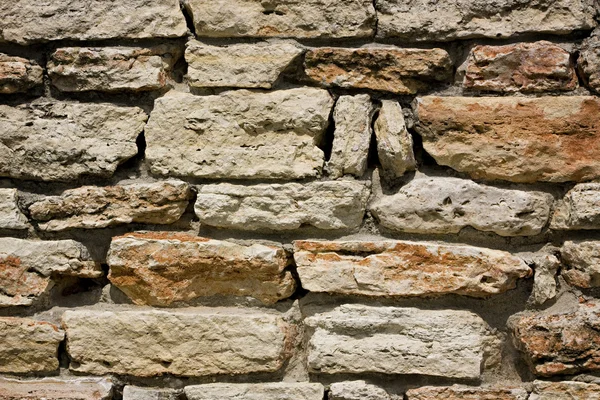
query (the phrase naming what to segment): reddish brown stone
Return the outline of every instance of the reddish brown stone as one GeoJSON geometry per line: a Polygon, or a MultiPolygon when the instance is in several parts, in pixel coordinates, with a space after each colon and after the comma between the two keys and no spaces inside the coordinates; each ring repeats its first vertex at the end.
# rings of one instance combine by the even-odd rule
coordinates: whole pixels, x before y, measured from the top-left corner
{"type": "Polygon", "coordinates": [[[0,94],[10,94],[20,92],[25,92],[30,89],[43,83],[43,69],[38,65],[34,61],[19,57],[15,57],[0,53],[0,94]]]}
{"type": "Polygon", "coordinates": [[[600,385],[581,382],[575,382],[571,381],[559,382],[533,381],[533,390],[528,400],[600,400],[600,385]]]}
{"type": "Polygon", "coordinates": [[[407,390],[406,396],[407,400],[526,400],[529,394],[523,388],[489,387],[474,387],[455,385],[450,387],[423,387],[416,389],[407,390]]]}

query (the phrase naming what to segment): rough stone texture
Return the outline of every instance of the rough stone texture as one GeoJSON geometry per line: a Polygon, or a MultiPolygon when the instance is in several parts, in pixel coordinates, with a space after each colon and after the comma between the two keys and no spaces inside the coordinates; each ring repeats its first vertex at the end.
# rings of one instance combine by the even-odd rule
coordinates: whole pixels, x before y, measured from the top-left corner
{"type": "Polygon", "coordinates": [[[17,205],[18,197],[18,191],[15,189],[10,189],[0,189],[0,229],[12,229],[17,230],[28,229],[29,225],[27,217],[21,212],[17,205]]]}
{"type": "Polygon", "coordinates": [[[415,106],[419,121],[416,129],[422,135],[424,148],[438,163],[469,174],[476,179],[499,179],[517,182],[547,181],[551,182],[584,181],[600,177],[600,122],[597,117],[600,110],[600,99],[586,96],[576,96],[528,98],[508,97],[441,97],[429,96],[417,100],[415,106]]]}
{"type": "Polygon", "coordinates": [[[113,386],[110,380],[103,378],[74,378],[70,379],[54,378],[50,378],[31,380],[20,380],[0,377],[0,399],[5,400],[97,400],[110,400],[112,397],[112,390],[113,386]]]}
{"type": "Polygon", "coordinates": [[[528,392],[522,388],[480,387],[472,387],[459,385],[455,385],[450,387],[423,387],[416,389],[411,389],[407,391],[406,396],[407,400],[497,400],[528,400],[528,392]]]}
{"type": "Polygon", "coordinates": [[[565,241],[561,250],[561,257],[563,261],[563,266],[561,274],[570,285],[586,288],[596,287],[600,287],[600,242],[592,241],[565,241]]]}
{"type": "Polygon", "coordinates": [[[320,174],[324,161],[323,151],[317,147],[324,135],[333,101],[326,90],[308,88],[300,88],[266,93],[254,93],[244,90],[233,91],[214,96],[197,96],[181,93],[157,99],[145,131],[147,144],[146,157],[154,174],[216,179],[222,178],[237,179],[296,179],[316,176],[320,174]]]}
{"type": "Polygon", "coordinates": [[[413,150],[413,140],[407,129],[404,118],[401,106],[396,101],[388,100],[383,100],[378,116],[374,124],[374,131],[376,136],[378,157],[384,176],[391,178],[395,178],[403,176],[408,171],[416,170],[416,162],[413,150]]]}
{"type": "Polygon", "coordinates": [[[88,175],[107,177],[111,176],[119,164],[137,154],[136,138],[142,132],[147,116],[139,107],[119,107],[108,104],[89,103],[83,104],[60,102],[40,103],[26,104],[15,107],[0,104],[0,176],[5,177],[50,181],[69,181],[88,175]]]}
{"type": "Polygon", "coordinates": [[[307,318],[304,322],[315,330],[309,342],[308,366],[310,372],[327,374],[344,373],[353,373],[411,374],[476,379],[480,378],[480,369],[485,357],[484,353],[493,340],[486,324],[479,316],[467,311],[445,310],[424,310],[412,308],[376,307],[354,304],[340,306],[333,310],[307,318]]]}
{"type": "Polygon", "coordinates": [[[64,313],[62,322],[67,334],[67,350],[71,359],[70,369],[76,373],[106,374],[113,373],[145,377],[169,374],[180,376],[200,376],[222,374],[244,374],[264,372],[274,372],[280,369],[288,355],[288,336],[291,326],[287,325],[279,314],[248,309],[212,308],[189,308],[179,311],[139,310],[135,309],[97,310],[69,310],[64,313]]]}
{"type": "Polygon", "coordinates": [[[577,64],[581,76],[588,87],[596,92],[600,92],[600,38],[596,31],[595,35],[585,40],[582,44],[577,64]]]}
{"type": "Polygon", "coordinates": [[[185,387],[185,393],[188,400],[209,400],[232,399],[255,400],[322,400],[324,396],[324,387],[319,383],[305,383],[280,382],[276,383],[243,384],[227,383],[219,383],[191,386],[185,387]]]}
{"type": "Polygon", "coordinates": [[[391,400],[391,398],[387,392],[383,389],[374,385],[368,384],[364,381],[347,381],[343,382],[338,382],[331,384],[328,399],[331,400],[391,400]]]}
{"type": "Polygon", "coordinates": [[[86,278],[97,278],[103,274],[100,264],[92,260],[86,248],[81,244],[72,240],[46,241],[36,241],[13,238],[0,238],[0,308],[14,306],[28,306],[33,304],[38,297],[46,295],[53,285],[52,277],[58,275],[74,276],[86,278]]]}
{"type": "Polygon", "coordinates": [[[181,50],[176,46],[162,45],[150,48],[134,47],[78,47],[60,48],[51,54],[47,67],[49,75],[53,85],[64,92],[101,91],[109,92],[128,91],[146,91],[159,90],[166,86],[169,71],[181,55],[181,50]]]}
{"type": "Polygon", "coordinates": [[[128,234],[112,240],[107,261],[110,267],[109,280],[132,299],[138,305],[168,306],[175,302],[190,301],[201,296],[224,295],[251,296],[269,304],[291,296],[295,288],[295,282],[290,272],[285,270],[289,263],[288,255],[281,247],[260,245],[242,246],[230,242],[208,239],[179,233],[157,232],[128,234]]]}
{"type": "Polygon", "coordinates": [[[309,226],[325,230],[349,230],[358,228],[362,222],[370,193],[369,182],[346,180],[314,182],[304,184],[295,183],[281,184],[263,184],[248,186],[226,184],[204,185],[199,187],[195,208],[195,212],[202,224],[222,228],[252,231],[287,231],[309,226]]]}
{"type": "Polygon", "coordinates": [[[413,94],[430,88],[432,83],[438,83],[447,81],[452,77],[453,67],[449,54],[444,49],[404,49],[393,47],[380,48],[376,47],[356,48],[358,49],[325,47],[310,50],[305,56],[305,72],[309,79],[318,84],[328,87],[355,88],[383,91],[399,94],[413,94]]]}
{"type": "Polygon", "coordinates": [[[186,6],[192,15],[196,33],[200,37],[281,37],[312,38],[360,38],[373,36],[376,20],[375,12],[372,0],[359,0],[348,2],[333,2],[326,0],[284,0],[275,2],[271,1],[241,0],[187,0],[186,6]]]}
{"type": "Polygon", "coordinates": [[[502,46],[477,46],[472,49],[468,62],[464,82],[465,88],[472,90],[509,93],[522,92],[536,92],[569,91],[578,88],[578,80],[570,53],[548,41],[540,41],[533,43],[520,43],[502,46]]]}
{"type": "Polygon", "coordinates": [[[567,381],[563,382],[556,382],[534,381],[533,384],[533,390],[529,397],[529,400],[600,400],[600,386],[595,384],[591,384],[580,382],[571,382],[567,381]]]}
{"type": "Polygon", "coordinates": [[[105,187],[87,186],[65,191],[59,196],[50,196],[32,204],[29,208],[31,218],[39,222],[38,228],[45,231],[61,231],[72,228],[95,229],[133,223],[162,224],[171,224],[178,220],[184,212],[192,196],[188,183],[176,180],[169,180],[155,183],[138,183],[126,185],[105,187]]]}
{"type": "Polygon", "coordinates": [[[396,231],[418,233],[458,233],[462,228],[470,226],[478,230],[493,232],[502,236],[522,236],[539,234],[548,221],[553,200],[551,195],[541,192],[497,188],[476,183],[470,180],[457,178],[418,176],[400,189],[395,195],[381,195],[370,207],[371,211],[383,227],[396,231]]]}
{"type": "Polygon", "coordinates": [[[535,273],[534,278],[534,283],[531,297],[534,303],[540,305],[556,297],[557,291],[556,275],[558,270],[561,266],[561,262],[555,255],[542,253],[534,255],[532,259],[534,266],[535,273]]]}
{"type": "Polygon", "coordinates": [[[517,279],[530,276],[532,271],[521,259],[503,251],[480,248],[462,245],[442,245],[420,242],[382,241],[375,242],[345,241],[329,242],[307,241],[295,241],[294,246],[294,258],[303,288],[313,292],[323,292],[375,296],[432,296],[452,293],[476,297],[483,297],[504,292],[515,287],[517,279]]]}
{"type": "Polygon", "coordinates": [[[192,40],[187,43],[185,58],[188,64],[188,78],[190,86],[199,88],[214,87],[229,87],[270,89],[285,69],[304,52],[301,46],[291,41],[270,41],[253,44],[232,44],[225,46],[213,46],[196,40],[192,40]]]}
{"type": "Polygon", "coordinates": [[[10,94],[22,92],[26,92],[30,89],[43,84],[43,68],[38,65],[35,61],[20,57],[0,53],[0,94],[10,94]]]}
{"type": "Polygon", "coordinates": [[[89,1],[71,0],[42,2],[30,0],[13,1],[0,3],[0,15],[4,16],[0,22],[0,41],[27,44],[57,40],[79,40],[134,39],[180,37],[187,33],[185,18],[181,12],[178,0],[129,0],[125,2],[114,0],[93,0],[89,1]]]}
{"type": "Polygon", "coordinates": [[[368,155],[372,133],[371,125],[375,108],[369,95],[341,96],[337,101],[334,110],[335,129],[331,157],[327,164],[326,169],[331,177],[335,179],[347,174],[361,177],[366,171],[368,155]]]}
{"type": "Polygon", "coordinates": [[[123,388],[123,400],[180,400],[180,392],[176,390],[172,389],[149,388],[143,387],[139,387],[128,385],[123,388]]]}
{"type": "Polygon", "coordinates": [[[509,326],[512,330],[515,344],[522,352],[531,369],[536,375],[547,377],[566,374],[570,375],[588,371],[596,371],[600,369],[600,310],[600,305],[595,301],[590,301],[579,305],[577,310],[563,313],[558,312],[554,313],[533,314],[527,313],[515,315],[509,319],[509,326]]]}
{"type": "MultiPolygon", "coordinates": [[[[51,323],[24,318],[0,317],[0,373],[15,373],[19,374],[49,372],[57,371],[59,366],[58,355],[58,346],[64,337],[64,333],[51,323]]],[[[3,389],[0,385],[0,394],[3,389]]]]}
{"type": "Polygon", "coordinates": [[[505,38],[528,33],[566,34],[579,30],[589,30],[596,26],[594,0],[518,0],[480,1],[449,0],[441,4],[427,0],[379,0],[377,4],[378,25],[377,33],[378,37],[393,37],[408,41],[445,41],[478,37],[505,38]]]}
{"type": "Polygon", "coordinates": [[[568,192],[556,208],[550,225],[551,229],[569,230],[596,229],[600,229],[600,183],[583,183],[575,186],[568,192]]]}

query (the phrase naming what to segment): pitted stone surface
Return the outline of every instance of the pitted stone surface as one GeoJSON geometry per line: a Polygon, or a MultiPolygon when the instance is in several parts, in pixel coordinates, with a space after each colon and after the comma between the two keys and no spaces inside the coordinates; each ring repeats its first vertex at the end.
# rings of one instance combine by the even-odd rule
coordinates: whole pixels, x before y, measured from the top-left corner
{"type": "Polygon", "coordinates": [[[108,379],[87,377],[61,379],[63,378],[48,378],[31,380],[20,380],[0,377],[0,399],[5,400],[98,400],[109,400],[112,398],[113,388],[112,382],[108,379]]]}
{"type": "Polygon", "coordinates": [[[558,204],[554,213],[550,226],[552,229],[567,230],[596,229],[600,229],[600,183],[583,183],[574,186],[558,204]]]}
{"type": "Polygon", "coordinates": [[[526,390],[522,388],[481,387],[472,387],[459,385],[455,385],[450,387],[423,387],[416,389],[411,389],[407,391],[406,396],[407,400],[528,400],[528,394],[526,390]]]}
{"type": "Polygon", "coordinates": [[[227,399],[260,400],[322,400],[324,396],[324,387],[319,383],[295,383],[280,382],[276,383],[241,384],[229,383],[219,383],[190,386],[185,387],[185,393],[188,400],[212,400],[227,399]]]}
{"type": "Polygon", "coordinates": [[[533,390],[529,397],[529,400],[600,400],[600,385],[569,381],[559,382],[533,381],[533,390]]]}
{"type": "Polygon", "coordinates": [[[15,189],[10,189],[0,189],[0,229],[13,229],[17,230],[28,229],[29,225],[27,217],[21,212],[17,205],[18,197],[18,191],[15,189]]]}
{"type": "Polygon", "coordinates": [[[35,61],[20,57],[0,53],[0,94],[10,94],[29,91],[28,90],[43,84],[43,68],[38,65],[35,61]]]}
{"type": "Polygon", "coordinates": [[[596,92],[600,92],[600,38],[597,31],[595,31],[593,36],[585,40],[584,40],[577,63],[580,74],[589,88],[596,92]]]}
{"type": "Polygon", "coordinates": [[[343,382],[338,382],[331,384],[329,394],[329,400],[391,400],[390,395],[383,389],[377,386],[370,384],[368,384],[364,381],[347,381],[343,382]]]}
{"type": "Polygon", "coordinates": [[[565,241],[561,250],[561,256],[563,263],[561,274],[570,285],[585,288],[600,287],[600,242],[596,241],[565,241]]]}

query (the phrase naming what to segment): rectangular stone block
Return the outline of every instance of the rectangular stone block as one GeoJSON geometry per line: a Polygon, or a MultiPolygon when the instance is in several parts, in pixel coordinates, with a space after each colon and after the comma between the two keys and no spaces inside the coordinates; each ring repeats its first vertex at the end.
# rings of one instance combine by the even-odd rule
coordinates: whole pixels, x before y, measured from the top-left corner
{"type": "Polygon", "coordinates": [[[182,37],[187,33],[186,23],[177,0],[136,0],[120,1],[93,0],[89,1],[73,0],[50,1],[42,2],[30,0],[4,1],[0,5],[0,15],[5,16],[0,21],[0,42],[11,42],[25,45],[34,43],[61,40],[82,40],[135,39],[182,37]]]}
{"type": "Polygon", "coordinates": [[[475,297],[483,297],[504,292],[515,287],[517,279],[530,276],[532,272],[524,261],[508,252],[461,245],[440,245],[422,242],[386,241],[369,242],[365,241],[337,241],[331,242],[309,241],[294,241],[294,258],[303,288],[313,292],[320,292],[375,296],[433,296],[453,293],[475,297]]]}
{"type": "Polygon", "coordinates": [[[338,2],[332,2],[325,0],[284,0],[275,2],[250,0],[188,0],[185,5],[192,15],[196,33],[200,37],[291,37],[307,39],[314,38],[361,38],[373,36],[376,22],[375,11],[372,0],[362,0],[338,2]]]}
{"type": "Polygon", "coordinates": [[[574,186],[557,205],[552,218],[550,226],[552,229],[563,230],[584,230],[600,229],[600,183],[582,183],[574,186]]]}
{"type": "Polygon", "coordinates": [[[314,330],[308,345],[308,370],[313,373],[336,374],[401,374],[437,376],[452,378],[479,379],[481,366],[485,358],[484,353],[493,340],[487,325],[477,314],[466,311],[444,310],[424,310],[412,308],[377,307],[352,304],[338,307],[331,311],[315,315],[306,319],[305,323],[314,330]]]}
{"type": "Polygon", "coordinates": [[[73,372],[99,375],[108,374],[117,374],[147,377],[168,374],[179,376],[201,376],[225,374],[229,375],[274,372],[280,369],[288,356],[291,326],[285,322],[279,313],[249,309],[215,308],[188,308],[177,311],[165,311],[119,307],[112,310],[88,309],[68,310],[63,315],[62,323],[67,335],[67,350],[71,359],[70,367],[73,372]]]}
{"type": "Polygon", "coordinates": [[[179,93],[157,99],[145,131],[147,144],[146,156],[153,174],[215,179],[296,179],[319,176],[324,162],[324,153],[318,146],[324,135],[333,101],[327,91],[313,88],[299,88],[265,93],[255,93],[244,90],[232,91],[214,96],[197,96],[179,93]]]}
{"type": "Polygon", "coordinates": [[[328,400],[392,400],[392,397],[382,388],[372,384],[368,384],[364,381],[360,380],[358,381],[353,381],[335,382],[330,385],[329,395],[328,400]]]}
{"type": "Polygon", "coordinates": [[[533,384],[533,390],[528,400],[600,400],[600,385],[581,382],[570,381],[558,382],[534,381],[533,384]]]}
{"type": "Polygon", "coordinates": [[[516,182],[530,183],[538,181],[554,182],[583,181],[600,177],[600,122],[597,117],[600,111],[600,100],[590,96],[549,96],[537,98],[502,97],[443,97],[429,96],[417,99],[415,109],[419,121],[415,129],[423,138],[424,148],[438,163],[468,174],[475,179],[498,179],[516,182]]]}
{"type": "Polygon", "coordinates": [[[199,187],[194,211],[202,224],[215,227],[248,231],[287,231],[309,226],[324,230],[350,230],[358,228],[362,222],[370,192],[370,182],[347,180],[313,182],[305,184],[296,183],[280,184],[261,184],[249,186],[227,184],[203,185],[199,187]]]}
{"type": "Polygon", "coordinates": [[[228,383],[219,383],[190,386],[185,386],[185,393],[188,400],[209,400],[232,399],[257,400],[322,400],[324,397],[324,387],[319,383],[308,383],[279,382],[275,383],[242,384],[228,383]]]}
{"type": "Polygon", "coordinates": [[[411,389],[406,392],[406,400],[525,400],[529,399],[527,391],[522,388],[481,387],[472,387],[460,385],[454,385],[450,387],[423,387],[416,389],[411,389]]]}
{"type": "Polygon", "coordinates": [[[110,104],[93,103],[38,102],[16,106],[0,105],[0,176],[12,178],[51,181],[72,181],[83,176],[110,177],[115,171],[118,165],[137,154],[136,138],[143,130],[147,117],[141,108],[133,107],[121,107],[110,104]]]}
{"type": "Polygon", "coordinates": [[[181,391],[173,389],[158,388],[136,387],[138,386],[126,385],[123,390],[123,400],[179,400],[181,397],[181,391]]]}
{"type": "Polygon", "coordinates": [[[109,400],[112,398],[113,388],[112,382],[108,379],[104,378],[70,378],[66,379],[58,378],[49,378],[30,380],[20,380],[0,377],[0,399],[4,400],[109,400]]]}
{"type": "Polygon", "coordinates": [[[18,206],[18,193],[17,189],[5,188],[7,189],[0,189],[0,229],[10,229],[19,230],[28,229],[29,225],[27,217],[21,212],[18,206]]]}
{"type": "Polygon", "coordinates": [[[38,65],[35,61],[20,57],[0,53],[0,94],[10,94],[24,92],[43,84],[43,68],[38,65]]]}

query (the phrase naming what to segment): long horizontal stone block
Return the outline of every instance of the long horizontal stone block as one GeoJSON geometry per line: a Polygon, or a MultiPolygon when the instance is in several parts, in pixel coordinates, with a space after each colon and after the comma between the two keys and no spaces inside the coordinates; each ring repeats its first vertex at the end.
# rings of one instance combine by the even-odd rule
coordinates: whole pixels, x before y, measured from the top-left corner
{"type": "Polygon", "coordinates": [[[113,385],[110,379],[104,378],[80,377],[82,378],[49,378],[30,380],[20,380],[0,377],[0,399],[5,400],[41,400],[111,400],[113,391],[113,385]]]}
{"type": "Polygon", "coordinates": [[[258,400],[322,400],[324,396],[324,388],[322,384],[318,383],[308,383],[278,382],[276,383],[240,384],[230,383],[219,383],[189,386],[185,386],[185,393],[188,400],[208,400],[231,399],[258,400]]]}
{"type": "Polygon", "coordinates": [[[572,381],[555,382],[539,381],[533,381],[533,390],[529,397],[529,400],[600,400],[600,385],[588,383],[572,381]]]}
{"type": "Polygon", "coordinates": [[[406,392],[406,396],[407,400],[525,400],[529,399],[527,391],[523,388],[502,388],[498,386],[494,387],[485,386],[483,387],[474,387],[459,385],[455,385],[448,387],[423,387],[416,389],[411,389],[406,392]]]}

